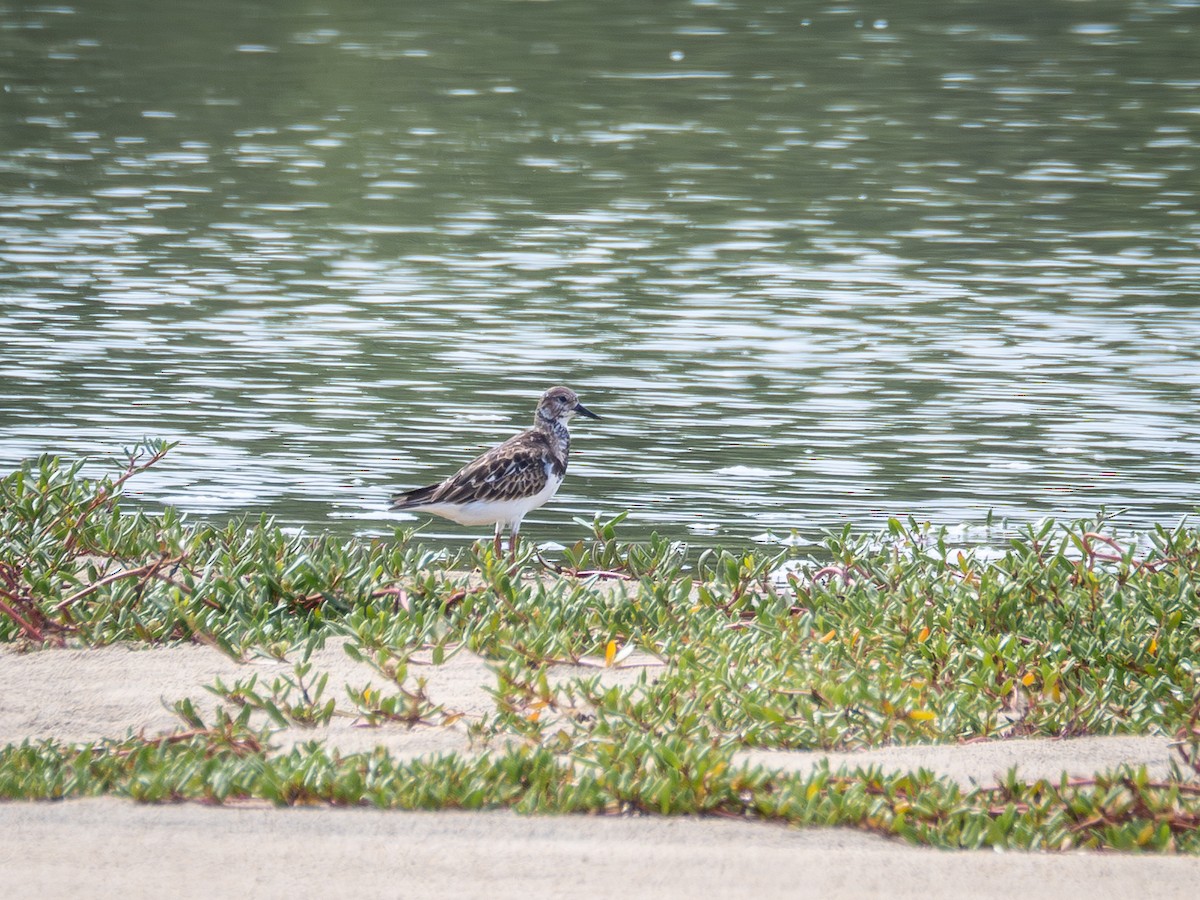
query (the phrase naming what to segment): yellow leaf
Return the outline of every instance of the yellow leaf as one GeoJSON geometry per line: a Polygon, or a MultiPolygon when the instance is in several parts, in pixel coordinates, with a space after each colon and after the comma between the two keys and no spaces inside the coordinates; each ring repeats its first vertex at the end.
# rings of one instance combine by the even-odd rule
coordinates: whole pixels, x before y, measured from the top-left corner
{"type": "Polygon", "coordinates": [[[930,633],[930,629],[926,626],[921,629],[918,636],[918,642],[923,643],[929,639],[930,633]]]}
{"type": "Polygon", "coordinates": [[[534,723],[538,722],[540,718],[541,710],[537,710],[526,716],[527,721],[534,723]]]}
{"type": "Polygon", "coordinates": [[[819,787],[817,783],[813,783],[808,787],[806,794],[806,799],[811,800],[819,791],[819,787]]]}
{"type": "Polygon", "coordinates": [[[457,713],[449,714],[444,717],[442,724],[444,727],[448,727],[454,724],[462,718],[466,714],[459,712],[457,713]]]}
{"type": "Polygon", "coordinates": [[[1152,638],[1148,646],[1148,650],[1151,655],[1156,655],[1157,649],[1157,642],[1156,638],[1152,638]]]}
{"type": "Polygon", "coordinates": [[[1033,684],[1035,680],[1035,675],[1030,672],[1025,675],[1021,680],[1022,684],[1027,687],[1033,684]]]}
{"type": "Polygon", "coordinates": [[[909,712],[909,717],[914,720],[923,722],[932,721],[936,718],[936,714],[929,710],[913,710],[909,712]]]}
{"type": "Polygon", "coordinates": [[[836,629],[831,629],[819,639],[819,643],[826,644],[833,640],[836,635],[836,629]]]}
{"type": "Polygon", "coordinates": [[[617,642],[614,640],[610,640],[606,646],[605,657],[605,666],[609,668],[612,664],[617,652],[617,642]]]}

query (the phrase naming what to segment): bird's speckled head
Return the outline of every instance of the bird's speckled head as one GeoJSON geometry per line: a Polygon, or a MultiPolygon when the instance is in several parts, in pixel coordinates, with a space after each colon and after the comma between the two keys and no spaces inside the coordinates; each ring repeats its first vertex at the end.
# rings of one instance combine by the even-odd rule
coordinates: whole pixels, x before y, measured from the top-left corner
{"type": "Polygon", "coordinates": [[[576,393],[567,387],[557,386],[546,391],[539,402],[536,415],[537,419],[551,423],[558,422],[565,423],[577,414],[594,419],[601,418],[582,406],[576,393]]]}

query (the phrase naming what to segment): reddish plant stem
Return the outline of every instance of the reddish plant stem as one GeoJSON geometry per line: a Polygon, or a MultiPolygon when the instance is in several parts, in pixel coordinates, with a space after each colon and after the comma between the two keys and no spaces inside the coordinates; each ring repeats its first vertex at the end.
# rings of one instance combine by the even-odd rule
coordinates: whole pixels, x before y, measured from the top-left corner
{"type": "MultiPolygon", "coordinates": [[[[23,617],[13,608],[3,601],[0,601],[0,610],[9,616],[27,636],[33,640],[40,642],[44,642],[45,638],[41,630],[23,617]]],[[[15,600],[8,592],[3,592],[6,597],[15,600]]],[[[61,646],[62,641],[60,637],[59,642],[61,646]]]]}
{"type": "MultiPolygon", "coordinates": [[[[157,577],[157,570],[180,562],[185,558],[181,556],[172,558],[164,558],[145,565],[112,573],[81,589],[58,603],[54,608],[56,612],[60,612],[102,587],[125,578],[157,577]]],[[[176,584],[172,579],[171,583],[176,584]]]]}

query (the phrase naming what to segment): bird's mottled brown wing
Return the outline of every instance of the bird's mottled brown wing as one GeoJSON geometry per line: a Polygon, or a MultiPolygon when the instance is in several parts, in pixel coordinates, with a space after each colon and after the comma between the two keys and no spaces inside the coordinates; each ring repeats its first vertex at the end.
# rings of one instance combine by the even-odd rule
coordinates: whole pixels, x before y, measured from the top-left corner
{"type": "Polygon", "coordinates": [[[502,500],[538,494],[545,486],[547,477],[548,442],[539,432],[526,432],[509,440],[470,463],[446,481],[430,500],[434,502],[465,503],[474,500],[502,500]]]}
{"type": "Polygon", "coordinates": [[[545,487],[549,470],[561,476],[565,471],[565,462],[554,456],[549,440],[540,432],[532,430],[515,436],[479,457],[442,483],[398,496],[396,508],[443,503],[465,503],[481,500],[503,500],[535,495],[545,487]]]}

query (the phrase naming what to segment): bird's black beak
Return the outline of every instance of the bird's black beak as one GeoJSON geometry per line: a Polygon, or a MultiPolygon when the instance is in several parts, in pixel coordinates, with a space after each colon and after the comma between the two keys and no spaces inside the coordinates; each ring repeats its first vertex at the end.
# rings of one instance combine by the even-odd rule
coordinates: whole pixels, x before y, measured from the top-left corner
{"type": "Polygon", "coordinates": [[[584,416],[598,421],[601,417],[592,412],[579,403],[578,402],[574,408],[574,412],[584,416]]]}

